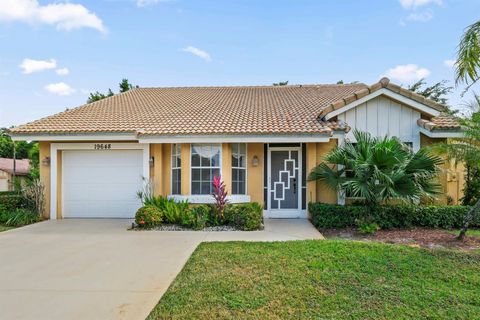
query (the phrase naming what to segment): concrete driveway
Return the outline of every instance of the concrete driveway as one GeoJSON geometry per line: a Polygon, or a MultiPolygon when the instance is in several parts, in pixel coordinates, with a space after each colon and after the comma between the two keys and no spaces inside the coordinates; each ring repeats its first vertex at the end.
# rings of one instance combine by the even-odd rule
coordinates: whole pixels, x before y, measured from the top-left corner
{"type": "Polygon", "coordinates": [[[0,319],[144,319],[156,304],[197,246],[201,241],[223,241],[238,240],[275,241],[309,239],[322,239],[321,235],[307,220],[267,220],[265,230],[252,232],[190,232],[126,231],[129,220],[69,220],[47,221],[17,229],[0,233],[0,319]]]}

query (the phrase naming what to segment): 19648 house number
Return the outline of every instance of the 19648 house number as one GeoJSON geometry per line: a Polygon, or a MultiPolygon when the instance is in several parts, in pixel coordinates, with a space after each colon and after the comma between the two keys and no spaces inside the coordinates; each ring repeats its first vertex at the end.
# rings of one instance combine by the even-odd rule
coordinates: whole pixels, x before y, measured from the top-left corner
{"type": "Polygon", "coordinates": [[[107,150],[111,149],[111,144],[94,144],[94,149],[97,150],[107,150]]]}

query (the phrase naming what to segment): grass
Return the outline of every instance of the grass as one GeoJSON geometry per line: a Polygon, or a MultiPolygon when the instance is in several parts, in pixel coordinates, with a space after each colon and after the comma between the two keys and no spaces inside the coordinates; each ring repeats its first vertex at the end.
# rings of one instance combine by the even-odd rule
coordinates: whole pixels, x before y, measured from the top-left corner
{"type": "Polygon", "coordinates": [[[442,318],[469,319],[480,318],[480,254],[438,250],[432,251],[404,246],[334,240],[264,243],[233,242],[227,243],[204,243],[199,246],[147,319],[394,319],[442,318]]]}
{"type": "MultiPolygon", "coordinates": [[[[467,236],[480,237],[480,229],[468,229],[466,233],[467,236]]],[[[447,230],[451,233],[458,235],[460,231],[460,229],[456,230],[447,230]]]]}
{"type": "Polygon", "coordinates": [[[0,224],[0,232],[12,229],[14,227],[5,226],[0,224]]]}

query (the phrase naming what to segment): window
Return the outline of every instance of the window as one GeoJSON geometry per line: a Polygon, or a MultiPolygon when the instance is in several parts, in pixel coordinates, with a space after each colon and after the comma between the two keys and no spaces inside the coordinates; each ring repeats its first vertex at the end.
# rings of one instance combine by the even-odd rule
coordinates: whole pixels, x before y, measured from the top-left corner
{"type": "Polygon", "coordinates": [[[242,195],[246,194],[246,144],[241,143],[232,144],[232,194],[242,194],[242,195]]]}
{"type": "Polygon", "coordinates": [[[178,144],[173,144],[172,147],[172,187],[171,194],[172,194],[176,195],[181,194],[181,146],[178,144]]]}
{"type": "Polygon", "coordinates": [[[191,149],[191,194],[198,194],[206,195],[214,193],[212,183],[213,177],[220,175],[220,144],[192,144],[191,149]]]}

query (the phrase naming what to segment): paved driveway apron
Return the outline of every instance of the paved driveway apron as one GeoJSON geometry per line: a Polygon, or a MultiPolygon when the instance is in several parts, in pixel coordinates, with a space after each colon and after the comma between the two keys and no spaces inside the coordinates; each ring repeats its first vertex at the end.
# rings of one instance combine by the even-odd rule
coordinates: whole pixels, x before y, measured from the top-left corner
{"type": "Polygon", "coordinates": [[[312,228],[308,221],[298,221],[290,234],[285,229],[286,221],[279,226],[266,223],[265,231],[251,232],[208,233],[204,232],[184,232],[126,231],[129,220],[98,220],[70,220],[48,221],[10,231],[0,233],[0,319],[63,319],[144,319],[156,304],[197,246],[201,241],[252,240],[258,241],[291,240],[306,238],[321,238],[321,235],[312,228]]]}

